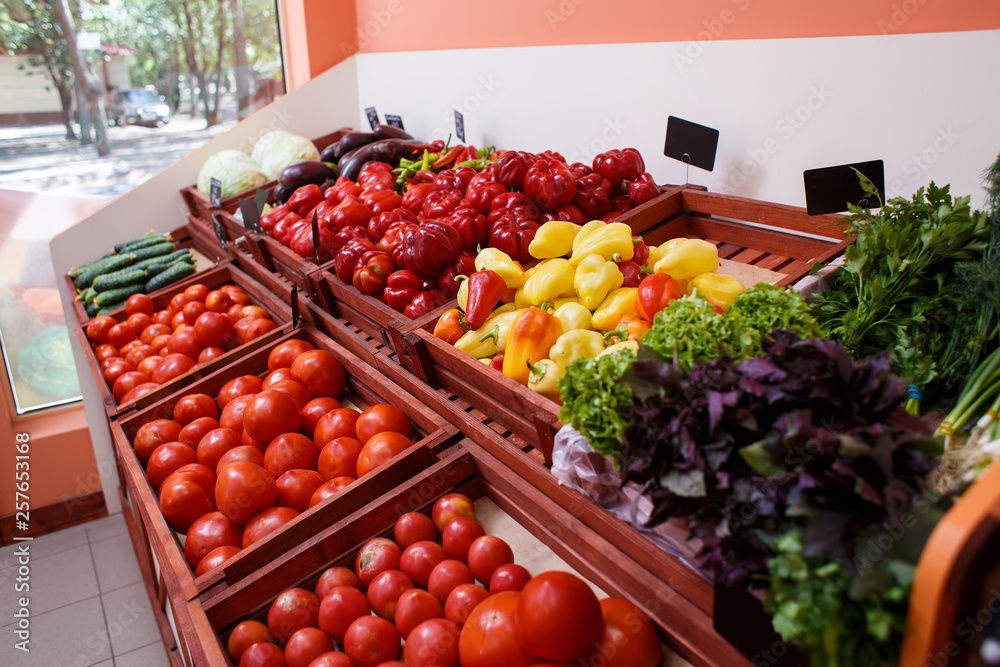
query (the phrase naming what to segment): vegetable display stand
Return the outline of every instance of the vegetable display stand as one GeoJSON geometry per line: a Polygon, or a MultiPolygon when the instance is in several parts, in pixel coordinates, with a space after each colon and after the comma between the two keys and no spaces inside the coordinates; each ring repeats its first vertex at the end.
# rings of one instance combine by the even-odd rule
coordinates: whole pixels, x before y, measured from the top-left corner
{"type": "Polygon", "coordinates": [[[190,215],[187,216],[189,233],[196,240],[196,244],[204,248],[202,252],[210,257],[220,259],[235,259],[240,252],[245,252],[260,262],[257,235],[246,228],[232,216],[224,213],[213,214],[219,220],[222,234],[227,243],[224,248],[213,224],[190,215]]]}
{"type": "MultiPolygon", "coordinates": [[[[284,335],[291,326],[291,309],[270,291],[230,262],[224,262],[150,294],[156,311],[165,309],[175,295],[182,292],[191,285],[202,284],[212,290],[226,284],[233,284],[241,288],[250,298],[252,303],[264,309],[278,328],[228,351],[210,362],[199,366],[165,383],[151,392],[127,404],[117,404],[110,387],[104,378],[100,363],[91,348],[86,334],[87,322],[73,327],[83,350],[109,419],[116,419],[135,410],[141,410],[161,400],[168,395],[189,384],[236,360],[248,352],[267,344],[284,335]]],[[[123,308],[112,312],[110,316],[122,323],[127,318],[123,308]]]]}

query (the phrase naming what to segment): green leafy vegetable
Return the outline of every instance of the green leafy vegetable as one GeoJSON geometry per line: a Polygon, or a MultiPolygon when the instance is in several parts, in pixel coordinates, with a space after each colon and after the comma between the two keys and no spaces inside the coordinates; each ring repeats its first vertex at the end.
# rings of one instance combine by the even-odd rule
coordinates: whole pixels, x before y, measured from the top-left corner
{"type": "Polygon", "coordinates": [[[732,338],[733,332],[728,320],[724,319],[703,296],[696,292],[674,301],[665,309],[655,315],[653,325],[643,338],[643,343],[666,359],[672,359],[676,356],[678,363],[686,370],[690,370],[693,366],[718,356],[720,343],[725,344],[732,338]]]}
{"type": "Polygon", "coordinates": [[[625,349],[595,358],[582,358],[571,363],[558,383],[563,402],[558,418],[564,423],[569,423],[589,441],[593,449],[601,454],[614,457],[618,455],[621,449],[622,434],[628,421],[632,398],[632,393],[630,389],[617,383],[635,359],[635,352],[630,349],[625,349]]]}

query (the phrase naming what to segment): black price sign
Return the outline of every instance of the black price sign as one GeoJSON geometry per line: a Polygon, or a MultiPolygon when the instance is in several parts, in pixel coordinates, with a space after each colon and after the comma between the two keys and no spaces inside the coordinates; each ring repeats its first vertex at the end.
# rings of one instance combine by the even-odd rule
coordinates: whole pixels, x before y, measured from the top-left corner
{"type": "Polygon", "coordinates": [[[847,164],[807,170],[803,174],[808,215],[817,215],[844,212],[848,210],[847,204],[852,204],[867,208],[880,207],[885,200],[885,188],[884,165],[882,159],[864,162],[847,164]],[[863,190],[858,173],[859,172],[871,181],[878,193],[878,200],[874,201],[872,196],[863,190]]]}
{"type": "Polygon", "coordinates": [[[221,198],[222,186],[221,181],[212,177],[210,180],[210,202],[211,206],[217,208],[221,207],[222,196],[221,198]]]}
{"type": "Polygon", "coordinates": [[[669,115],[663,155],[708,171],[713,171],[720,131],[715,129],[669,115]]]}
{"type": "Polygon", "coordinates": [[[297,285],[293,285],[290,300],[292,315],[292,327],[294,328],[298,326],[300,316],[299,309],[298,289],[297,285]]]}
{"type": "Polygon", "coordinates": [[[259,189],[255,192],[254,201],[257,215],[254,220],[255,231],[259,232],[263,232],[260,222],[261,215],[269,197],[269,193],[263,189],[259,189]]]}
{"type": "Polygon", "coordinates": [[[319,262],[319,253],[320,249],[319,238],[319,228],[318,224],[317,213],[314,211],[312,216],[311,225],[312,236],[313,256],[314,261],[318,264],[319,262]]]}
{"type": "Polygon", "coordinates": [[[387,114],[385,117],[386,121],[386,124],[395,127],[399,129],[405,129],[402,120],[400,116],[396,115],[391,115],[387,114]]]}
{"type": "Polygon", "coordinates": [[[259,215],[258,210],[253,201],[245,198],[239,199],[239,204],[242,215],[244,227],[249,231],[256,232],[259,226],[259,215]]]}
{"type": "Polygon", "coordinates": [[[375,106],[364,109],[371,128],[373,131],[379,124],[379,120],[377,112],[375,106]]]}
{"type": "Polygon", "coordinates": [[[224,250],[228,250],[225,230],[223,225],[217,214],[211,215],[214,231],[224,250]]]}
{"type": "Polygon", "coordinates": [[[456,135],[460,141],[464,143],[466,140],[464,120],[464,116],[458,109],[454,110],[455,126],[456,135]]]}

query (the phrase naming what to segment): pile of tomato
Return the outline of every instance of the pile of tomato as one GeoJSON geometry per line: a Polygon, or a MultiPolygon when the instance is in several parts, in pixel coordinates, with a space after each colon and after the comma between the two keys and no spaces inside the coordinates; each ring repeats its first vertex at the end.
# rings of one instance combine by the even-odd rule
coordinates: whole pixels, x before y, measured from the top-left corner
{"type": "Polygon", "coordinates": [[[295,587],[281,592],[268,610],[266,623],[252,619],[239,623],[228,636],[227,651],[238,667],[402,667],[433,667],[572,667],[576,665],[603,665],[607,667],[653,667],[661,661],[661,646],[653,625],[637,606],[615,597],[599,600],[587,582],[568,572],[548,571],[533,577],[522,565],[515,564],[512,548],[499,537],[488,535],[475,518],[475,505],[462,494],[447,494],[436,501],[431,514],[406,513],[394,524],[393,540],[379,536],[366,542],[356,556],[353,569],[337,565],[322,572],[313,591],[295,587]]]}
{"type": "Polygon", "coordinates": [[[158,493],[160,509],[169,526],[185,536],[185,557],[198,576],[217,566],[381,465],[413,444],[413,430],[407,413],[392,404],[374,404],[363,411],[342,405],[338,398],[345,392],[347,377],[341,361],[332,353],[299,339],[290,339],[276,345],[268,355],[266,376],[242,375],[223,385],[217,397],[195,392],[179,399],[173,409],[172,419],[151,420],[137,430],[132,447],[144,467],[150,485],[158,493]]]}
{"type": "Polygon", "coordinates": [[[130,296],[125,305],[127,319],[121,323],[111,316],[99,316],[91,320],[86,327],[86,334],[116,403],[120,405],[132,402],[162,385],[200,365],[208,363],[231,349],[278,328],[265,309],[252,304],[249,296],[239,287],[230,283],[212,291],[203,284],[194,284],[174,296],[166,309],[155,311],[154,301],[146,294],[130,296]]]}

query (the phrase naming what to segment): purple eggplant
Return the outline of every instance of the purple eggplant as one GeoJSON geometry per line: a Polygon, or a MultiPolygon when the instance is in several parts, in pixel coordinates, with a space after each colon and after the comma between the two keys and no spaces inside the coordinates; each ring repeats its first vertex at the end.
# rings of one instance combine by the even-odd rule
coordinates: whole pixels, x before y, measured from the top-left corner
{"type": "Polygon", "coordinates": [[[355,131],[345,135],[338,141],[332,144],[322,151],[320,159],[326,162],[338,162],[344,155],[353,150],[376,140],[376,137],[370,132],[365,132],[355,131]]]}
{"type": "Polygon", "coordinates": [[[373,129],[372,134],[377,140],[386,139],[401,139],[412,140],[415,138],[403,129],[390,125],[380,124],[373,129]]]}
{"type": "Polygon", "coordinates": [[[335,166],[319,161],[307,161],[291,165],[283,170],[279,176],[278,181],[279,185],[286,187],[293,191],[301,186],[311,184],[319,184],[329,179],[336,179],[337,173],[335,166]]]}
{"type": "Polygon", "coordinates": [[[361,147],[343,156],[338,163],[339,173],[355,182],[363,166],[367,163],[373,161],[384,162],[394,166],[398,165],[401,158],[414,159],[426,149],[428,145],[400,139],[383,139],[361,147]]]}

